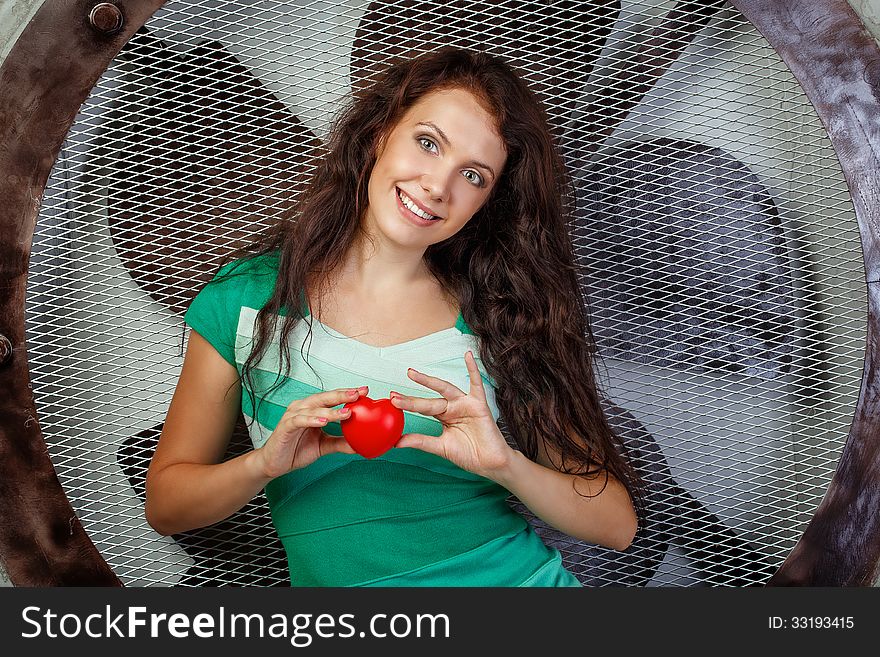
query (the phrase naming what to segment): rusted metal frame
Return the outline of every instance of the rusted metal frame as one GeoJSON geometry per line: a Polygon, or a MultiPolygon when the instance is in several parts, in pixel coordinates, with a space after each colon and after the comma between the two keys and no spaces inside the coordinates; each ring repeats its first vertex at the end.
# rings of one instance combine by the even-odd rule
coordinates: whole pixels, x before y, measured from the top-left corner
{"type": "MultiPolygon", "coordinates": [[[[111,36],[94,32],[86,17],[96,3],[49,1],[39,11],[0,70],[4,94],[0,102],[0,194],[5,201],[0,212],[0,331],[12,343],[12,361],[0,370],[0,388],[11,392],[0,400],[0,550],[13,582],[20,585],[119,584],[82,529],[60,488],[40,433],[27,375],[23,320],[24,294],[31,240],[42,193],[61,143],[81,103],[116,52],[161,4],[162,0],[117,2],[125,18],[123,29],[111,36]],[[61,25],[68,27],[64,34],[57,34],[61,25]]],[[[877,353],[880,310],[877,209],[868,203],[877,196],[877,125],[870,120],[877,112],[874,80],[878,69],[877,47],[845,1],[830,0],[820,7],[805,0],[730,0],[764,34],[792,69],[825,122],[851,189],[861,232],[869,283],[869,327],[864,382],[850,436],[829,491],[804,536],[771,583],[825,585],[866,584],[874,577],[880,551],[876,513],[878,499],[876,446],[878,398],[877,353]],[[817,62],[828,64],[842,76],[831,83],[818,76],[817,62]],[[850,93],[832,104],[832,92],[839,92],[841,77],[850,93]],[[863,71],[862,81],[847,76],[853,66],[863,71]]],[[[98,23],[108,26],[106,11],[98,23]]]]}
{"type": "Polygon", "coordinates": [[[846,586],[869,586],[876,580],[880,558],[880,419],[880,245],[880,59],[880,47],[845,0],[729,0],[771,43],[800,83],[827,130],[848,184],[859,225],[868,287],[867,341],[861,391],[853,420],[838,466],[826,493],[802,537],[768,585],[846,586]]]}
{"type": "Polygon", "coordinates": [[[119,0],[114,3],[101,3],[90,0],[47,0],[26,27],[0,68],[0,230],[0,332],[10,343],[11,353],[0,367],[0,484],[0,556],[13,584],[20,586],[122,585],[86,534],[61,487],[44,442],[29,381],[24,321],[25,293],[33,234],[45,186],[62,144],[83,102],[118,51],[165,0],[119,0]]]}

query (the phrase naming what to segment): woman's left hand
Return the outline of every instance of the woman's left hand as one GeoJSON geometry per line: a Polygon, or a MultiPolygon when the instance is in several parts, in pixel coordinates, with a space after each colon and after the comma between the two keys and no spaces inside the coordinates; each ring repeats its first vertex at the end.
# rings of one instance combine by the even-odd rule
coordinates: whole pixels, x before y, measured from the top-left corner
{"type": "Polygon", "coordinates": [[[478,475],[493,479],[507,466],[514,451],[508,444],[501,433],[488,406],[482,380],[472,352],[468,351],[464,356],[469,375],[470,390],[467,394],[454,385],[442,379],[409,369],[408,376],[414,381],[441,394],[441,398],[421,398],[393,393],[391,399],[394,406],[400,409],[434,417],[444,426],[440,436],[411,433],[404,434],[395,447],[407,447],[419,449],[447,459],[463,469],[478,475]]]}

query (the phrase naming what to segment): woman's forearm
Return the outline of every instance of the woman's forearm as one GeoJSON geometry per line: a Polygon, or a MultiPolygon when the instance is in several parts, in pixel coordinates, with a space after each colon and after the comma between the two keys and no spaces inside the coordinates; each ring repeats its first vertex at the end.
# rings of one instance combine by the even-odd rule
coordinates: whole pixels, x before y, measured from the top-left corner
{"type": "Polygon", "coordinates": [[[593,479],[563,473],[531,461],[519,451],[513,450],[507,466],[490,477],[511,492],[537,516],[552,526],[577,539],[619,550],[625,550],[631,543],[637,529],[637,517],[628,492],[621,482],[609,474],[607,484],[600,494],[596,495],[606,481],[604,473],[593,479]]]}
{"type": "Polygon", "coordinates": [[[207,526],[227,518],[247,504],[271,480],[261,472],[255,450],[219,464],[173,463],[147,475],[145,515],[150,525],[160,534],[168,535],[207,526]]]}

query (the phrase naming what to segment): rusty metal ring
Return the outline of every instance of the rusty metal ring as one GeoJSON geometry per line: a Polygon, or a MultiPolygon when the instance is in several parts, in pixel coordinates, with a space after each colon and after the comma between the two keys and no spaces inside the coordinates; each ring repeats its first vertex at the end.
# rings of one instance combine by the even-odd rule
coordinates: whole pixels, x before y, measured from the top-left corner
{"type": "MultiPolygon", "coordinates": [[[[880,112],[880,102],[872,93],[880,51],[846,0],[729,0],[771,43],[792,71],[825,124],[835,150],[849,154],[839,162],[849,185],[861,231],[868,286],[869,323],[862,389],[846,446],[824,499],[798,544],[768,583],[831,586],[870,584],[880,559],[880,518],[875,512],[880,503],[880,459],[872,459],[880,431],[880,382],[870,378],[880,361],[880,238],[875,227],[880,224],[880,209],[872,200],[872,192],[880,187],[880,165],[872,149],[880,144],[880,131],[872,119],[880,112]],[[844,70],[862,69],[864,76],[846,77],[844,70]],[[801,24],[791,25],[791,17],[811,17],[801,24]],[[847,103],[846,98],[861,98],[861,105],[847,103]]],[[[84,100],[124,43],[164,4],[164,0],[124,0],[95,6],[88,15],[94,31],[67,30],[65,26],[82,23],[81,4],[49,0],[43,3],[0,67],[4,93],[0,101],[0,195],[5,200],[0,212],[0,269],[5,283],[0,301],[0,327],[10,345],[24,344],[24,295],[33,230],[39,210],[32,201],[41,196],[60,147],[84,100]],[[95,32],[118,34],[119,38],[95,41],[95,32]],[[33,112],[34,103],[53,112],[33,112]]],[[[0,517],[17,521],[0,527],[0,553],[14,584],[33,586],[122,584],[81,527],[58,481],[37,422],[27,421],[36,415],[25,358],[14,358],[0,372],[0,389],[12,391],[0,397],[0,446],[4,454],[0,476],[12,494],[0,498],[0,517]]]]}

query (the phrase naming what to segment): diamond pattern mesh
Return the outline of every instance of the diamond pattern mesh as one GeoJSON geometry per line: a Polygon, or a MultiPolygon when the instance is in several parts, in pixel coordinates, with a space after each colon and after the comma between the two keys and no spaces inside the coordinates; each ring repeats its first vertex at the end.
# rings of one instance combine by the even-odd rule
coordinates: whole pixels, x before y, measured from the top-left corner
{"type": "MultiPolygon", "coordinates": [[[[581,581],[590,586],[742,586],[762,583],[780,565],[805,528],[831,479],[857,401],[865,340],[864,275],[856,221],[846,186],[824,129],[790,72],[752,26],[726,4],[708,20],[696,11],[684,18],[694,33],[659,41],[652,57],[657,75],[646,74],[639,51],[675,2],[260,2],[169,2],[121,52],[83,106],[50,177],[34,239],[26,313],[32,384],[49,452],[71,503],[100,551],[127,585],[287,585],[286,565],[262,496],[220,525],[172,537],[156,536],[143,518],[143,479],[180,369],[187,335],[181,313],[223,256],[279,216],[310,172],[335,110],[348,93],[401,51],[431,49],[448,42],[488,48],[520,67],[545,102],[576,183],[577,211],[572,231],[600,352],[608,413],[649,483],[649,524],[625,554],[581,543],[545,525],[511,498],[581,581]]],[[[229,455],[248,449],[246,434],[237,431],[229,455]]]]}

